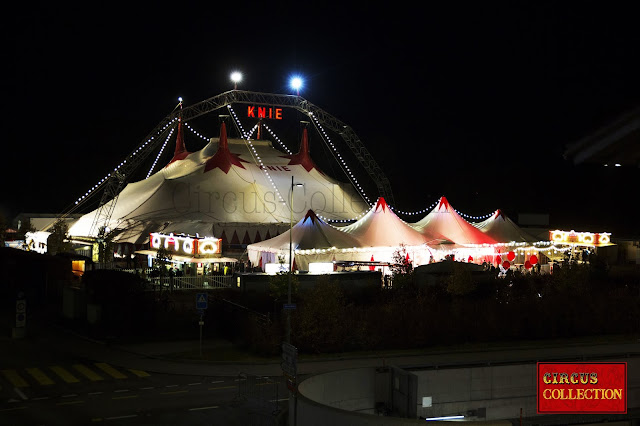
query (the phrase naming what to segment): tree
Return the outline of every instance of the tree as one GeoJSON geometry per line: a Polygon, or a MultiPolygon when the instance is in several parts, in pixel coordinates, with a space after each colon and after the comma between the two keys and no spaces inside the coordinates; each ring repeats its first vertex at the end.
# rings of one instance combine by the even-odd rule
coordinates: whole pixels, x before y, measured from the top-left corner
{"type": "Polygon", "coordinates": [[[54,224],[51,229],[51,233],[47,240],[47,253],[54,255],[60,253],[70,252],[72,250],[72,246],[68,239],[68,224],[59,218],[54,224]]]}

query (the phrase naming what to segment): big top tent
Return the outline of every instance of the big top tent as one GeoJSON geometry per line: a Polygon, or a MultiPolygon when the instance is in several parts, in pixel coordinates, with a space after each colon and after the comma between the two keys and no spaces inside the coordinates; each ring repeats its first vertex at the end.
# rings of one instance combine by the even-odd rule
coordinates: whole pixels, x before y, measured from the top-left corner
{"type": "MultiPolygon", "coordinates": [[[[202,150],[191,153],[185,149],[181,134],[181,123],[178,124],[178,134],[174,156],[165,167],[143,180],[129,184],[106,206],[113,209],[108,227],[117,234],[115,239],[140,244],[147,242],[150,229],[156,232],[165,232],[235,238],[239,244],[259,241],[269,235],[277,235],[289,227],[291,209],[296,220],[310,209],[330,220],[349,220],[362,215],[368,206],[352,186],[336,181],[319,170],[310,158],[307,129],[303,133],[298,154],[287,155],[275,148],[269,140],[227,139],[226,125],[223,121],[220,128],[220,138],[211,140],[202,150]],[[301,187],[292,189],[292,177],[301,187]],[[292,210],[289,200],[293,199],[292,210]]],[[[99,231],[93,228],[98,211],[94,210],[81,217],[69,230],[70,235],[76,237],[95,237],[99,231]]]]}

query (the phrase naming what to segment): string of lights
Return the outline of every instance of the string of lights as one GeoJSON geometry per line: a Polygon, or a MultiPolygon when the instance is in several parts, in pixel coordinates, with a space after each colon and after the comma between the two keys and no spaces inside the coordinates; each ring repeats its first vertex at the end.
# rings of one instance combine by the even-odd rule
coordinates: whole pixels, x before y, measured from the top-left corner
{"type": "Polygon", "coordinates": [[[313,113],[308,113],[319,132],[323,136],[337,156],[337,158],[341,164],[341,166],[358,190],[365,200],[369,205],[373,205],[373,204],[348,166],[342,156],[339,152],[329,136],[313,113]]]}
{"type": "MultiPolygon", "coordinates": [[[[102,178],[95,184],[84,194],[75,201],[75,206],[84,201],[98,189],[110,178],[112,174],[118,171],[123,165],[127,163],[127,159],[125,159],[109,173],[102,178]]],[[[138,147],[135,151],[130,154],[129,158],[133,157],[140,153],[150,143],[155,139],[155,137],[151,137],[138,147]]],[[[178,118],[174,118],[161,129],[157,132],[160,134],[178,118]]]]}
{"type": "MultiPolygon", "coordinates": [[[[231,105],[227,105],[227,107],[230,112],[232,117],[238,126],[243,137],[249,147],[250,151],[259,164],[259,167],[265,175],[278,195],[281,203],[285,203],[284,199],[281,194],[272,178],[264,166],[263,162],[256,150],[254,146],[249,137],[249,133],[245,132],[245,131],[241,123],[231,105]]],[[[251,133],[254,131],[257,125],[252,128],[251,133]]]]}
{"type": "Polygon", "coordinates": [[[147,174],[146,178],[149,178],[153,171],[163,152],[166,146],[174,131],[174,129],[171,129],[164,142],[155,159],[152,165],[147,174]]]}

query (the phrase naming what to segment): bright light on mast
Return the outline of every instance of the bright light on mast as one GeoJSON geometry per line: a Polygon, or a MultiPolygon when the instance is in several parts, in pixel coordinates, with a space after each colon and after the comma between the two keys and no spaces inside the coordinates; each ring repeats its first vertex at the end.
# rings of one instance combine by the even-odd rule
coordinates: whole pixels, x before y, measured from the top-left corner
{"type": "Polygon", "coordinates": [[[290,87],[296,90],[296,94],[299,95],[300,88],[302,87],[303,83],[303,81],[301,77],[295,76],[291,78],[290,83],[290,87]]]}
{"type": "Polygon", "coordinates": [[[232,81],[234,84],[234,89],[237,89],[237,85],[241,80],[242,82],[242,75],[240,72],[236,71],[234,72],[232,72],[230,77],[232,81]]]}

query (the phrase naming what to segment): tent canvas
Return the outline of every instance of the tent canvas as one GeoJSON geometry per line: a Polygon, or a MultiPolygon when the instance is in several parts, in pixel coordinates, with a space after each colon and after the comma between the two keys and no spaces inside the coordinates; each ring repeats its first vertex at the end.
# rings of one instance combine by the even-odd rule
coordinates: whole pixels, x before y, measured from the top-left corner
{"type": "Polygon", "coordinates": [[[491,238],[498,242],[507,244],[512,242],[519,243],[533,243],[538,241],[538,239],[523,230],[499,209],[489,218],[474,225],[491,238]]]}

